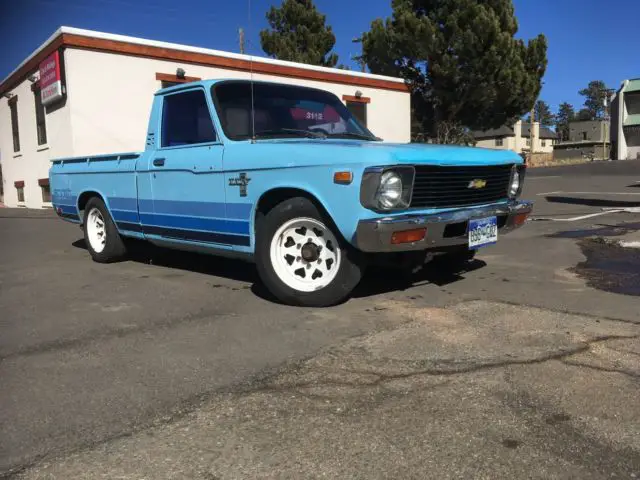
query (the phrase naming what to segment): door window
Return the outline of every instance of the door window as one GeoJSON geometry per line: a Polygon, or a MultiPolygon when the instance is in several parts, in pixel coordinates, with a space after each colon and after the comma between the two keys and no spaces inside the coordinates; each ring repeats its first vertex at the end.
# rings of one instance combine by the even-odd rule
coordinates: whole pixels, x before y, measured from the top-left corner
{"type": "Polygon", "coordinates": [[[171,147],[213,142],[217,140],[209,110],[206,101],[204,92],[200,89],[164,96],[162,119],[162,147],[171,147]]]}

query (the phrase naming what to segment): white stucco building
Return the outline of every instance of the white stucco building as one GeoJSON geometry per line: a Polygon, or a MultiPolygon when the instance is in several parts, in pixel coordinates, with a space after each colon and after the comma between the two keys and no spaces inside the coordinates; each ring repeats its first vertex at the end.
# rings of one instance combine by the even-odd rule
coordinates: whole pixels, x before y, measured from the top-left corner
{"type": "Polygon", "coordinates": [[[301,64],[144,39],[65,27],[61,27],[0,83],[0,162],[5,206],[39,208],[49,206],[48,171],[50,158],[143,150],[148,119],[154,92],[166,85],[202,79],[221,78],[249,78],[252,70],[254,80],[267,80],[319,88],[335,93],[372,132],[386,141],[410,142],[410,95],[403,79],[301,64]]]}
{"type": "Polygon", "coordinates": [[[640,159],[640,78],[623,80],[621,86],[611,100],[611,153],[613,157],[620,160],[635,159],[640,159]]]}
{"type": "Polygon", "coordinates": [[[527,153],[532,151],[536,153],[549,153],[553,152],[553,146],[556,141],[557,135],[548,128],[541,126],[539,122],[533,122],[533,139],[531,133],[531,123],[523,123],[520,119],[512,126],[503,126],[497,129],[472,132],[476,141],[475,146],[487,148],[512,150],[518,153],[527,153]],[[533,140],[533,150],[531,147],[531,140],[533,140]]]}

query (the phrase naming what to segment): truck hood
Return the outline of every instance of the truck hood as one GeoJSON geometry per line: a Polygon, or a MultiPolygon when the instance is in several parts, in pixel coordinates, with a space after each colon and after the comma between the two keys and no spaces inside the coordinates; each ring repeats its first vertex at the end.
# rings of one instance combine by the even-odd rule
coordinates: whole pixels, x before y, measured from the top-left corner
{"type": "Polygon", "coordinates": [[[382,160],[398,164],[422,164],[452,166],[475,165],[494,165],[522,163],[523,159],[513,151],[451,145],[421,144],[409,144],[333,139],[280,139],[267,141],[264,143],[277,143],[281,145],[295,143],[299,144],[314,145],[318,152],[323,151],[332,159],[350,157],[355,161],[362,161],[365,157],[376,163],[382,160]]]}

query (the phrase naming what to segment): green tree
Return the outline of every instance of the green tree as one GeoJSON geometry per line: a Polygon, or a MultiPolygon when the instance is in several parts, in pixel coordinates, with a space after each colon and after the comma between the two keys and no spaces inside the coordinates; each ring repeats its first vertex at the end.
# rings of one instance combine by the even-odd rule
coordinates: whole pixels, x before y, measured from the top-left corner
{"type": "Polygon", "coordinates": [[[560,141],[567,141],[569,138],[569,123],[575,120],[576,114],[573,106],[566,102],[564,102],[559,105],[558,113],[555,117],[555,122],[556,132],[560,141]]]}
{"type": "MultiPolygon", "coordinates": [[[[518,28],[511,0],[392,0],[392,18],[373,20],[370,31],[363,35],[363,56],[372,73],[403,76],[411,88],[415,119],[427,136],[438,141],[446,140],[438,132],[440,124],[448,124],[447,132],[454,130],[464,133],[465,127],[473,129],[495,128],[515,120],[530,110],[541,89],[541,79],[545,72],[547,43],[543,34],[527,42],[514,38],[518,28]]],[[[447,141],[460,141],[447,133],[447,141]]]]}
{"type": "MultiPolygon", "coordinates": [[[[551,110],[549,106],[546,102],[542,100],[537,100],[534,106],[535,121],[539,122],[542,126],[549,127],[555,125],[555,117],[551,110]]],[[[527,122],[531,122],[530,114],[527,118],[527,122]]]]}
{"type": "Polygon", "coordinates": [[[582,117],[587,120],[603,119],[605,111],[604,103],[607,96],[608,89],[603,81],[599,80],[595,80],[588,83],[588,86],[578,92],[580,95],[585,97],[584,105],[584,109],[586,113],[582,114],[582,117]]]}
{"type": "Polygon", "coordinates": [[[579,110],[576,116],[575,120],[578,121],[586,121],[593,120],[596,118],[591,110],[587,109],[588,108],[584,108],[580,110],[579,110]]]}
{"type": "Polygon", "coordinates": [[[284,0],[279,7],[271,7],[266,15],[270,28],[265,29],[260,32],[261,46],[265,53],[273,58],[309,64],[334,67],[338,60],[338,55],[330,52],[334,46],[336,39],[331,27],[326,25],[326,16],[321,14],[316,8],[312,0],[284,0]]]}

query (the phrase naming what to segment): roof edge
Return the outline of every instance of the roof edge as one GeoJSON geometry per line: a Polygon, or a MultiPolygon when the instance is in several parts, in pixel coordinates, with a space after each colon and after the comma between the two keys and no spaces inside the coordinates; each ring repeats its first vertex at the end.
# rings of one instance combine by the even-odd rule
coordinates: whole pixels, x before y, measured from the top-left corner
{"type": "Polygon", "coordinates": [[[260,73],[366,86],[384,89],[409,92],[408,85],[400,78],[312,65],[217,50],[115,34],[62,26],[57,30],[10,73],[0,84],[0,95],[8,90],[31,70],[36,68],[38,61],[57,48],[63,46],[156,58],[161,58],[188,63],[202,64],[237,70],[248,70],[252,68],[254,72],[260,73]]]}

